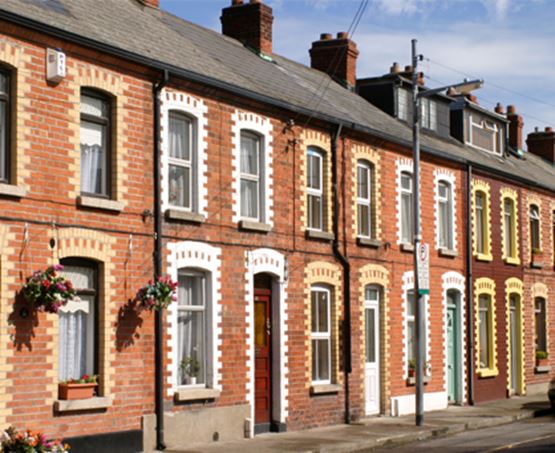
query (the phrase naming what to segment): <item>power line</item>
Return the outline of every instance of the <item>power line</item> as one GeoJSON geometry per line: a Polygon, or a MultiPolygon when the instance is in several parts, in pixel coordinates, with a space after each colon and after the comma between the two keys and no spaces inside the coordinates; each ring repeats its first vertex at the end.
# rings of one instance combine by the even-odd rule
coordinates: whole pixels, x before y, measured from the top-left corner
{"type": "MultiPolygon", "coordinates": [[[[534,102],[555,108],[555,104],[550,103],[545,101],[528,95],[509,88],[504,87],[500,85],[493,83],[488,80],[488,84],[496,88],[504,91],[530,100],[534,102]]],[[[427,61],[443,68],[470,78],[477,78],[477,77],[454,68],[439,62],[433,60],[429,58],[426,58],[427,61]]]]}

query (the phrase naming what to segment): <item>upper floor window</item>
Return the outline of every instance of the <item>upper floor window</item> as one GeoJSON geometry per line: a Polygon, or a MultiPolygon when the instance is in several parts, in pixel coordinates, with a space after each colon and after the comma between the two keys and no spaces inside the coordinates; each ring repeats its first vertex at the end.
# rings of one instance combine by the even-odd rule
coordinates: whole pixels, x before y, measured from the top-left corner
{"type": "Polygon", "coordinates": [[[539,252],[541,248],[540,231],[540,208],[536,205],[530,205],[530,211],[529,215],[530,225],[530,245],[532,253],[539,252]]]}
{"type": "Polygon", "coordinates": [[[516,221],[515,202],[510,198],[503,198],[503,209],[504,245],[504,258],[516,258],[517,254],[516,245],[516,221]]]}
{"type": "Polygon", "coordinates": [[[110,148],[111,112],[109,99],[95,91],[83,90],[81,94],[80,114],[81,122],[80,130],[81,164],[81,192],[85,194],[108,197],[110,193],[110,167],[111,155],[110,148]]]}
{"type": "Polygon", "coordinates": [[[9,178],[9,149],[10,109],[10,77],[8,72],[0,69],[0,182],[8,182],[9,178]]]}
{"type": "Polygon", "coordinates": [[[400,208],[401,222],[401,242],[409,244],[413,242],[414,232],[413,190],[413,181],[412,174],[408,172],[402,172],[400,178],[400,184],[401,204],[400,208]]]}
{"type": "Polygon", "coordinates": [[[311,338],[312,360],[312,383],[327,384],[331,383],[331,352],[332,348],[331,317],[331,292],[327,287],[319,286],[313,286],[311,289],[311,338]]]}
{"type": "Polygon", "coordinates": [[[365,161],[359,161],[357,165],[357,213],[358,237],[372,238],[374,229],[373,220],[372,192],[373,186],[373,176],[372,167],[365,161]]]}
{"type": "Polygon", "coordinates": [[[169,114],[169,204],[174,207],[184,208],[191,211],[195,209],[194,203],[195,197],[195,173],[196,157],[194,152],[196,140],[194,123],[190,118],[185,115],[172,110],[169,114]]]}
{"type": "Polygon", "coordinates": [[[483,190],[476,190],[474,197],[474,210],[475,222],[474,226],[475,230],[475,250],[478,255],[487,255],[490,253],[489,246],[489,206],[488,195],[483,190]]]}
{"type": "Polygon", "coordinates": [[[315,148],[309,146],[307,154],[307,199],[308,221],[308,228],[315,230],[324,230],[323,217],[324,205],[323,192],[324,185],[323,178],[323,154],[315,148]]]}
{"type": "Polygon", "coordinates": [[[473,146],[480,149],[498,154],[502,154],[502,140],[499,126],[494,122],[486,119],[482,119],[469,115],[469,143],[473,146]]]}
{"type": "Polygon", "coordinates": [[[208,354],[210,350],[209,339],[209,317],[207,299],[206,274],[188,269],[179,270],[178,279],[177,325],[178,380],[177,385],[207,385],[207,369],[209,365],[208,354]]]}
{"type": "Polygon", "coordinates": [[[438,186],[438,210],[439,232],[439,247],[451,250],[454,250],[453,217],[453,203],[452,188],[451,184],[445,181],[439,181],[438,186]]]}
{"type": "Polygon", "coordinates": [[[264,200],[263,188],[262,161],[263,152],[261,152],[262,144],[261,137],[251,132],[242,130],[241,136],[240,175],[240,207],[241,217],[258,221],[262,221],[261,214],[263,211],[262,200],[264,200]]]}
{"type": "Polygon", "coordinates": [[[535,343],[536,351],[541,351],[548,352],[547,345],[546,304],[546,300],[541,297],[536,297],[534,301],[535,317],[535,343]]]}
{"type": "Polygon", "coordinates": [[[398,102],[397,115],[399,119],[406,121],[409,119],[408,114],[408,103],[409,99],[408,90],[401,88],[397,89],[398,102]]]}
{"type": "Polygon", "coordinates": [[[65,278],[71,281],[76,291],[76,297],[59,309],[59,381],[65,381],[71,379],[78,379],[85,374],[93,375],[98,372],[96,360],[97,356],[97,344],[98,336],[97,327],[98,305],[98,280],[96,263],[85,260],[73,259],[62,260],[64,267],[62,272],[65,278]]]}
{"type": "Polygon", "coordinates": [[[422,127],[425,128],[436,131],[437,129],[437,103],[433,100],[429,98],[421,98],[421,120],[420,122],[422,127]]]}

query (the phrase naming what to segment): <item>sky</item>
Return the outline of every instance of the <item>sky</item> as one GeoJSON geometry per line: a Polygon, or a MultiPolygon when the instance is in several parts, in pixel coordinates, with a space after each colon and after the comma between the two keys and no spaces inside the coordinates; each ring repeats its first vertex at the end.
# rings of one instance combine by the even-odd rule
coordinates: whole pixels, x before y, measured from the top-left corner
{"type": "MultiPolygon", "coordinates": [[[[357,78],[378,76],[387,72],[394,61],[404,66],[410,64],[411,38],[418,39],[418,52],[424,56],[420,69],[425,73],[427,86],[434,87],[460,82],[466,77],[484,79],[485,87],[475,92],[481,105],[492,110],[498,101],[504,106],[513,104],[524,119],[526,135],[537,127],[542,130],[547,126],[555,126],[555,4],[555,0],[370,0],[357,27],[350,29],[356,13],[363,0],[263,0],[274,9],[273,47],[275,53],[308,65],[310,45],[323,33],[334,33],[350,30],[360,52],[357,62],[357,78]]],[[[161,8],[187,20],[220,32],[221,28],[220,19],[221,9],[231,4],[231,0],[161,0],[161,8]]]]}

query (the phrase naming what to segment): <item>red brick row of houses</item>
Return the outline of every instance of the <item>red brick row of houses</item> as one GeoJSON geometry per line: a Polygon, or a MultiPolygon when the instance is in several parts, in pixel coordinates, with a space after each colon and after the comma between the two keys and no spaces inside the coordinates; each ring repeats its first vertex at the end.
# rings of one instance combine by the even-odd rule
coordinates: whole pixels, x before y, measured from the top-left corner
{"type": "MultiPolygon", "coordinates": [[[[0,351],[0,425],[35,429],[66,438],[78,452],[97,451],[99,444],[117,451],[149,451],[163,443],[170,448],[250,436],[261,432],[291,430],[342,423],[377,414],[397,416],[414,412],[414,386],[411,370],[415,321],[411,201],[414,195],[409,102],[411,68],[393,66],[389,74],[371,79],[356,78],[357,47],[346,34],[323,35],[311,47],[312,69],[272,53],[272,10],[262,2],[234,0],[222,13],[222,36],[161,11],[156,0],[57,0],[51,2],[0,0],[0,207],[0,351]],[[57,314],[36,312],[20,294],[31,273],[59,262],[78,289],[78,296],[57,314]],[[178,284],[177,301],[160,315],[137,310],[134,295],[155,274],[169,274],[178,284]],[[84,400],[60,400],[57,383],[86,373],[100,376],[96,396],[84,400]],[[63,59],[53,78],[47,71],[48,55],[63,59]]],[[[555,211],[555,134],[550,130],[530,134],[523,152],[522,119],[513,107],[489,112],[473,99],[446,94],[431,97],[424,106],[421,179],[423,240],[432,248],[430,294],[424,300],[426,316],[426,411],[545,390],[554,373],[555,211]],[[536,364],[536,352],[547,352],[548,363],[536,364]]]]}

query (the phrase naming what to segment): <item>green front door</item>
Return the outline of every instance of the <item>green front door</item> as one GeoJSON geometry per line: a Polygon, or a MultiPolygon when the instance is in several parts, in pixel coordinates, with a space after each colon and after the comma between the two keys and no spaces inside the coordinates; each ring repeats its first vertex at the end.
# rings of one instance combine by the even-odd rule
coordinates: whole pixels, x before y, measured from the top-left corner
{"type": "Polygon", "coordinates": [[[455,291],[448,291],[447,296],[447,381],[448,399],[451,404],[459,401],[460,360],[460,352],[459,343],[460,339],[459,328],[458,311],[459,293],[455,291]]]}

